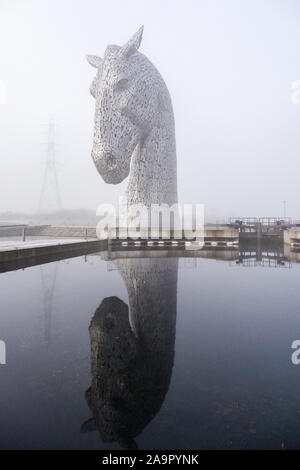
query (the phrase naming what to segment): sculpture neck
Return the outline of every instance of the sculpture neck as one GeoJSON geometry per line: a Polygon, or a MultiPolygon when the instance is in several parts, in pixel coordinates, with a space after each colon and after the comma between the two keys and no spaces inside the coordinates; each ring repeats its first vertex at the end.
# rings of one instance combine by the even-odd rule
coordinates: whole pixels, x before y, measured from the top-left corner
{"type": "Polygon", "coordinates": [[[168,97],[168,107],[164,102],[164,108],[159,115],[155,125],[137,146],[132,157],[130,176],[127,191],[127,196],[128,204],[143,204],[148,207],[152,204],[160,204],[165,203],[171,205],[177,202],[177,169],[176,154],[175,131],[173,112],[169,96],[168,97]]]}

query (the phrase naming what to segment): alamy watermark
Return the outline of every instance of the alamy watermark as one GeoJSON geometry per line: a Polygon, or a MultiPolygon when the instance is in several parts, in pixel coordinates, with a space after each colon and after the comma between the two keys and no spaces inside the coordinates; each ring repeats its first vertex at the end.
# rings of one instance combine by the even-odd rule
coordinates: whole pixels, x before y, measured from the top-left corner
{"type": "Polygon", "coordinates": [[[296,350],[292,353],[291,360],[294,365],[299,365],[300,363],[300,340],[294,340],[292,343],[291,348],[296,350]]]}
{"type": "Polygon", "coordinates": [[[5,365],[6,363],[6,345],[4,341],[2,340],[0,340],[0,365],[5,365]]]}
{"type": "Polygon", "coordinates": [[[174,204],[170,206],[167,204],[153,204],[149,207],[142,204],[128,204],[127,198],[121,197],[117,206],[110,204],[101,204],[97,209],[96,214],[100,219],[96,227],[97,237],[100,239],[121,239],[125,240],[129,238],[135,240],[141,238],[151,240],[155,240],[159,239],[166,240],[170,239],[177,240],[184,238],[186,241],[185,248],[191,250],[198,250],[203,247],[204,237],[204,204],[174,204]]]}

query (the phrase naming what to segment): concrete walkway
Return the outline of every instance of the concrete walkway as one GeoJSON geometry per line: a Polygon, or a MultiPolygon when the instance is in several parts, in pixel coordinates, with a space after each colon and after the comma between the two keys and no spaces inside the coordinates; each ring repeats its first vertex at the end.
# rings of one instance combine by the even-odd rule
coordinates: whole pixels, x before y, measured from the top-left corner
{"type": "MultiPolygon", "coordinates": [[[[77,243],[86,243],[88,240],[81,238],[76,239],[72,238],[67,238],[55,239],[51,239],[31,239],[25,241],[17,240],[12,241],[12,240],[0,240],[0,252],[8,251],[29,249],[33,248],[48,247],[60,245],[65,245],[77,243]]],[[[90,239],[90,237],[88,241],[92,241],[97,239],[90,239]]]]}

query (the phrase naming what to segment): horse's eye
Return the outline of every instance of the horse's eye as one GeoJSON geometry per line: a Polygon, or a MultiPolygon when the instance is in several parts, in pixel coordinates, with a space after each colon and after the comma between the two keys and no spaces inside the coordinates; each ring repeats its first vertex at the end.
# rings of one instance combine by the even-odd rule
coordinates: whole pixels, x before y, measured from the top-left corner
{"type": "Polygon", "coordinates": [[[117,83],[117,88],[121,90],[123,90],[127,88],[128,84],[128,80],[124,78],[124,79],[119,80],[117,83]]]}

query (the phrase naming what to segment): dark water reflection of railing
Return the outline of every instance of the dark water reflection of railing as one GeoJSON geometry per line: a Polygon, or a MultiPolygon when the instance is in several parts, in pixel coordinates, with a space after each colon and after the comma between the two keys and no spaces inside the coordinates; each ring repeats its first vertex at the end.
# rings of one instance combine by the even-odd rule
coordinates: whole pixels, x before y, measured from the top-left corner
{"type": "MultiPolygon", "coordinates": [[[[101,255],[102,258],[111,263],[118,259],[134,258],[182,258],[185,260],[209,259],[229,262],[231,266],[236,265],[241,265],[251,267],[257,266],[268,267],[287,267],[291,268],[294,263],[300,263],[300,249],[294,248],[288,245],[282,243],[270,244],[264,244],[248,243],[233,247],[206,247],[202,249],[193,251],[181,250],[156,249],[144,251],[136,249],[116,250],[103,252],[101,255]]],[[[195,268],[197,264],[195,261],[193,265],[195,268]]]]}
{"type": "Polygon", "coordinates": [[[277,268],[292,268],[291,255],[290,251],[285,251],[283,244],[262,246],[260,244],[255,246],[241,246],[239,249],[238,259],[235,261],[235,265],[240,265],[244,267],[254,267],[277,268]]]}

